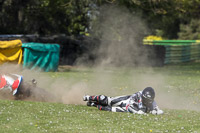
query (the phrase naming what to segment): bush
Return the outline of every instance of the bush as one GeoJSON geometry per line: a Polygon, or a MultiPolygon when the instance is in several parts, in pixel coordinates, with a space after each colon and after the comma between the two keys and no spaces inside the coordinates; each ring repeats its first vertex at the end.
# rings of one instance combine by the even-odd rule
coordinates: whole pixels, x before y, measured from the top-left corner
{"type": "Polygon", "coordinates": [[[181,24],[180,27],[180,32],[178,34],[178,39],[183,40],[196,40],[200,39],[200,20],[198,19],[192,19],[189,24],[181,24]]]}

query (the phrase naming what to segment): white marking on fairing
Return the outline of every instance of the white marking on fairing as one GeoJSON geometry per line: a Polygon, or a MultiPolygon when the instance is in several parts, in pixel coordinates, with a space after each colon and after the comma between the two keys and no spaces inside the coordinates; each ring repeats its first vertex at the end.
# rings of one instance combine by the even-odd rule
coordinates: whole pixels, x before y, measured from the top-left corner
{"type": "Polygon", "coordinates": [[[8,83],[10,84],[8,85],[12,85],[14,83],[14,79],[8,76],[4,75],[3,75],[5,78],[7,82],[8,83]]]}

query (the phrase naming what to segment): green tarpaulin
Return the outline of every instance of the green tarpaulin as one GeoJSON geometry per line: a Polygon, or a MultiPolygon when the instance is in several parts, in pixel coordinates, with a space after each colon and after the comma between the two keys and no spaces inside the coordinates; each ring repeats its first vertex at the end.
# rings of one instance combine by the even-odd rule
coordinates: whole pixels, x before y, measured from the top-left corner
{"type": "Polygon", "coordinates": [[[23,59],[23,67],[26,68],[33,69],[37,69],[48,72],[49,71],[57,71],[58,66],[59,62],[59,52],[60,46],[57,44],[53,44],[35,43],[23,43],[22,46],[24,48],[23,59]]]}

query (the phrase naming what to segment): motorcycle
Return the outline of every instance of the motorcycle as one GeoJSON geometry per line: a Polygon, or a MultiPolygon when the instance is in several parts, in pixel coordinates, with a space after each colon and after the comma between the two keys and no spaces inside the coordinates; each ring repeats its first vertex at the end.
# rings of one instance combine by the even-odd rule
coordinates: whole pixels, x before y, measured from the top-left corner
{"type": "Polygon", "coordinates": [[[0,92],[1,98],[5,99],[22,100],[38,101],[45,102],[50,102],[55,101],[54,97],[51,93],[46,90],[42,88],[37,87],[37,81],[34,79],[33,79],[29,81],[25,81],[22,75],[14,74],[5,74],[0,77],[0,92]]]}

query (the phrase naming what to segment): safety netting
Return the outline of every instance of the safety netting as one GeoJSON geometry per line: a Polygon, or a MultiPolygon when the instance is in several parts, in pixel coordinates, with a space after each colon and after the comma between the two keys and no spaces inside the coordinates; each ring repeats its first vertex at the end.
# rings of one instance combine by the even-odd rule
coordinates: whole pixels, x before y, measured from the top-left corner
{"type": "Polygon", "coordinates": [[[176,63],[186,62],[198,60],[200,59],[200,40],[143,40],[143,44],[146,45],[150,45],[161,46],[165,47],[165,57],[164,62],[165,64],[176,63]]]}

